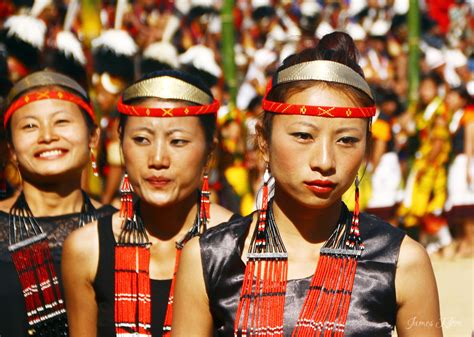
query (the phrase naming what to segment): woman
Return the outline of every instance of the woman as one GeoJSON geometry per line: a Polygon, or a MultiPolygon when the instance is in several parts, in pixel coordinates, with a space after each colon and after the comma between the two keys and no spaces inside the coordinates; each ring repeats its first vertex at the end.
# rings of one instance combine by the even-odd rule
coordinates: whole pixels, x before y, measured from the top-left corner
{"type": "Polygon", "coordinates": [[[17,82],[8,95],[3,120],[11,156],[10,160],[17,166],[22,178],[21,194],[0,202],[0,301],[0,336],[67,336],[66,316],[61,291],[60,264],[62,245],[67,235],[73,230],[95,219],[112,213],[116,210],[109,206],[102,206],[89,198],[81,189],[81,175],[89,163],[91,150],[98,144],[98,131],[88,96],[82,87],[70,78],[58,73],[44,71],[34,73],[17,82]]]}
{"type": "Polygon", "coordinates": [[[438,299],[434,277],[427,254],[420,245],[407,237],[399,230],[373,216],[359,214],[357,205],[352,215],[341,201],[341,196],[356,179],[356,173],[367,152],[370,118],[375,110],[370,90],[356,61],[357,52],[350,37],[346,33],[337,32],[324,36],[315,49],[309,49],[287,59],[278,70],[263,104],[265,115],[259,130],[259,145],[269,169],[264,180],[268,182],[270,170],[275,180],[275,197],[267,203],[268,186],[264,184],[260,211],[245,218],[210,229],[199,240],[193,240],[185,247],[177,279],[173,331],[173,336],[212,336],[215,329],[219,336],[268,336],[317,336],[390,336],[396,323],[399,336],[440,336],[438,299]],[[432,322],[428,328],[426,322],[432,322]]]}
{"type": "Polygon", "coordinates": [[[118,105],[121,116],[120,129],[122,150],[127,174],[122,186],[122,212],[76,231],[66,242],[63,269],[71,336],[127,336],[137,332],[147,336],[159,336],[169,332],[171,325],[171,305],[173,301],[173,278],[183,244],[193,236],[199,234],[207,227],[229,220],[232,214],[223,208],[216,205],[209,206],[209,195],[207,185],[207,163],[214,145],[214,137],[218,104],[213,98],[208,88],[193,76],[177,71],[161,71],[151,74],[135,83],[125,90],[118,105]],[[140,284],[136,287],[128,287],[135,278],[140,284]],[[197,193],[204,175],[201,196],[197,193]],[[132,189],[138,200],[133,204],[132,189]],[[139,266],[140,273],[134,273],[139,266]]]}

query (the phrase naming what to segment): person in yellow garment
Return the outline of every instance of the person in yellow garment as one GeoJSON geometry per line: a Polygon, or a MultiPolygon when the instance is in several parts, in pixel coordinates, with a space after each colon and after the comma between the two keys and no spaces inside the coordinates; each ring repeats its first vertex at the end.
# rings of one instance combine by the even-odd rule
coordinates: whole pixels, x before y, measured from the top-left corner
{"type": "Polygon", "coordinates": [[[452,240],[443,211],[447,196],[447,174],[445,166],[448,160],[451,147],[451,143],[448,125],[448,112],[444,102],[438,95],[438,85],[435,77],[428,75],[423,78],[420,84],[420,97],[419,108],[415,116],[416,128],[419,145],[406,184],[402,204],[399,210],[399,214],[403,219],[403,225],[426,246],[429,253],[433,253],[441,247],[449,244],[452,240]]]}

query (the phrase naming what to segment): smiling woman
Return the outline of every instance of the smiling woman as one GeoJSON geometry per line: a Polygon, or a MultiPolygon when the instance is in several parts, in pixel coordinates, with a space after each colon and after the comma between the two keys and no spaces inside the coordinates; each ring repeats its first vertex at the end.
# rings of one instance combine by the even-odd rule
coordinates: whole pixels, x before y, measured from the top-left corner
{"type": "Polygon", "coordinates": [[[216,114],[219,106],[206,86],[193,76],[179,71],[161,71],[152,73],[125,89],[118,104],[121,115],[119,130],[124,161],[127,172],[122,183],[122,208],[120,214],[90,225],[74,233],[66,242],[63,271],[71,336],[103,337],[126,336],[161,336],[170,334],[174,291],[174,277],[183,246],[189,239],[202,233],[207,228],[229,220],[233,214],[218,205],[210,205],[207,175],[207,166],[215,141],[216,114]],[[84,241],[92,236],[94,240],[84,241]]]}
{"type": "Polygon", "coordinates": [[[263,101],[264,117],[257,129],[259,147],[267,166],[262,189],[262,202],[259,211],[240,220],[223,224],[209,230],[198,240],[193,240],[185,247],[177,278],[173,330],[173,336],[352,336],[390,336],[396,324],[399,336],[442,336],[440,326],[408,328],[409,318],[416,316],[423,320],[439,322],[439,308],[436,286],[428,257],[423,248],[399,230],[371,215],[359,213],[357,172],[368,151],[371,118],[376,112],[370,89],[357,62],[357,51],[351,38],[346,33],[336,32],[323,37],[316,48],[305,50],[286,59],[277,71],[263,101]],[[340,198],[354,181],[356,185],[355,209],[351,214],[340,198]],[[269,200],[268,183],[271,174],[275,181],[274,197],[269,200]]]}
{"type": "Polygon", "coordinates": [[[7,134],[11,161],[16,164],[22,178],[22,189],[19,196],[0,202],[0,290],[0,336],[67,336],[67,325],[62,293],[62,282],[59,271],[62,243],[71,231],[105,215],[112,214],[116,210],[109,206],[100,207],[81,190],[81,174],[90,161],[90,150],[97,144],[98,134],[89,100],[84,89],[71,79],[61,74],[45,71],[31,74],[15,84],[9,94],[5,113],[3,119],[7,134]]]}

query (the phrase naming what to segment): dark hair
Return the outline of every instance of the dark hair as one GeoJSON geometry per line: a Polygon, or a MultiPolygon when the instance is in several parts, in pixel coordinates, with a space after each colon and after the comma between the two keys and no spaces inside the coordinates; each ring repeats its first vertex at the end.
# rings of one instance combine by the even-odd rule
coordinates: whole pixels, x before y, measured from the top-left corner
{"type": "MultiPolygon", "coordinates": [[[[318,60],[327,60],[337,62],[346,65],[355,71],[364,78],[364,74],[358,63],[359,53],[352,38],[347,34],[343,32],[334,32],[324,36],[320,41],[316,47],[306,49],[296,54],[291,55],[284,60],[282,65],[277,70],[274,76],[274,83],[276,83],[275,79],[279,72],[292,66],[300,63],[318,60]]],[[[361,90],[346,84],[322,81],[316,81],[310,80],[306,81],[301,81],[284,83],[273,87],[268,94],[267,98],[272,101],[279,102],[284,102],[290,96],[299,91],[304,90],[317,84],[322,86],[336,89],[361,106],[370,106],[374,105],[374,100],[361,90]]],[[[271,138],[272,123],[274,114],[269,112],[265,112],[263,118],[263,128],[262,133],[268,142],[271,138]]]]}
{"type": "MultiPolygon", "coordinates": [[[[213,99],[214,99],[211,91],[199,78],[191,74],[177,70],[162,70],[153,72],[143,75],[140,81],[150,78],[168,76],[173,77],[189,83],[203,91],[213,99]]],[[[216,115],[212,114],[203,115],[197,116],[205,134],[206,148],[210,151],[212,146],[216,129],[216,115]]],[[[123,140],[123,131],[125,127],[128,116],[120,113],[119,125],[118,128],[121,140],[123,140]]],[[[144,100],[139,98],[126,103],[133,104],[138,104],[144,100]]],[[[195,103],[183,101],[190,105],[195,105],[195,103]]]]}

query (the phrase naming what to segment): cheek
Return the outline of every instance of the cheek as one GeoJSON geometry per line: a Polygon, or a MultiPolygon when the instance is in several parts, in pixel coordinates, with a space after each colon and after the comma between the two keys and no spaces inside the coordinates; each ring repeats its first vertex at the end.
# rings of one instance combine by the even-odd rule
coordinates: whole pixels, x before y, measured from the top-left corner
{"type": "MultiPolygon", "coordinates": [[[[270,168],[273,176],[274,175],[278,181],[287,181],[294,177],[298,177],[302,168],[308,166],[307,150],[303,151],[297,146],[289,141],[281,141],[277,140],[272,142],[270,149],[270,168]]],[[[280,137],[274,137],[280,139],[280,137]]]]}
{"type": "Polygon", "coordinates": [[[175,168],[174,172],[180,179],[183,184],[188,185],[195,187],[200,183],[205,163],[205,152],[204,147],[198,146],[190,147],[188,149],[177,152],[173,155],[174,168],[175,168]]]}

